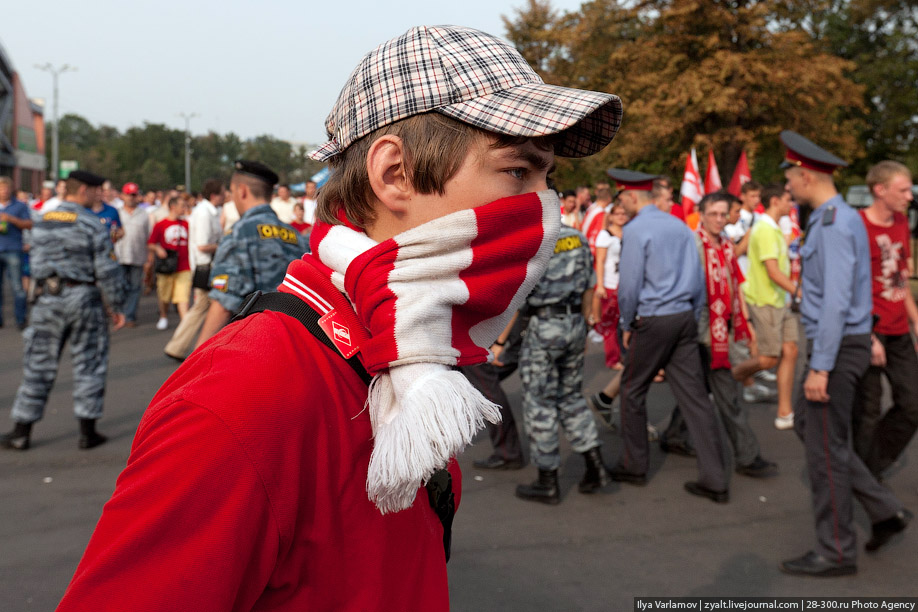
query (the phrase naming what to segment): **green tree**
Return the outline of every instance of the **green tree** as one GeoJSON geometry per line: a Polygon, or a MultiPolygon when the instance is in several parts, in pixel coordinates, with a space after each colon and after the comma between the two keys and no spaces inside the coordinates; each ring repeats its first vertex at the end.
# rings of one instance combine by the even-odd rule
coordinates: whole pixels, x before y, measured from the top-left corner
{"type": "MultiPolygon", "coordinates": [[[[783,4],[775,0],[735,0],[731,2],[699,2],[695,0],[646,0],[637,4],[603,0],[588,1],[577,11],[554,17],[546,0],[533,0],[511,20],[505,18],[509,36],[548,83],[617,93],[623,100],[625,113],[621,131],[612,145],[596,157],[559,164],[558,183],[568,186],[587,174],[598,180],[606,167],[619,166],[680,175],[687,151],[694,146],[703,153],[712,147],[723,171],[731,170],[745,148],[754,162],[761,148],[767,159],[777,147],[777,134],[786,127],[814,137],[844,156],[855,157],[860,151],[856,138],[862,125],[856,113],[863,108],[862,88],[845,75],[854,65],[821,49],[807,32],[783,30],[772,26],[782,17],[783,4]]],[[[769,159],[770,169],[756,173],[766,179],[777,173],[776,159],[769,159]]]]}
{"type": "Polygon", "coordinates": [[[174,183],[170,178],[166,165],[160,161],[153,159],[147,159],[143,163],[133,180],[141,185],[144,190],[151,190],[163,189],[169,187],[174,183]]]}
{"type": "MultiPolygon", "coordinates": [[[[94,126],[84,118],[77,115],[69,114],[61,118],[60,143],[61,159],[74,159],[84,168],[110,178],[117,186],[129,181],[138,182],[142,189],[163,189],[184,183],[185,132],[161,124],[147,123],[127,129],[123,134],[111,126],[94,126]]],[[[193,190],[200,190],[204,182],[211,178],[218,178],[228,182],[235,159],[244,158],[259,160],[276,170],[283,182],[301,182],[319,171],[324,165],[307,158],[308,147],[299,146],[296,150],[288,143],[266,134],[244,142],[234,133],[223,135],[211,132],[191,139],[191,186],[193,190]]],[[[51,154],[50,140],[46,148],[51,154]]]]}
{"type": "Polygon", "coordinates": [[[296,162],[292,147],[288,142],[280,140],[269,135],[260,135],[244,143],[242,150],[243,157],[247,159],[258,160],[273,169],[279,176],[282,183],[290,182],[289,177],[293,171],[297,169],[296,162]]]}
{"type": "Polygon", "coordinates": [[[852,62],[853,68],[846,73],[855,82],[863,86],[863,111],[860,115],[862,126],[857,138],[864,152],[851,169],[852,173],[864,175],[869,165],[885,159],[918,162],[915,145],[918,140],[918,98],[914,94],[918,78],[918,3],[913,0],[809,0],[798,3],[789,3],[782,25],[785,29],[803,28],[827,51],[852,62]]]}

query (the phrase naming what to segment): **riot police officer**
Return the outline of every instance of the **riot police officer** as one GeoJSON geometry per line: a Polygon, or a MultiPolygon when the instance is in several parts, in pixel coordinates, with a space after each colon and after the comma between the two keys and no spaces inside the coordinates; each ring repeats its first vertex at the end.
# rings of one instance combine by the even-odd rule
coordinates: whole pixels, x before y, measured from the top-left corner
{"type": "Polygon", "coordinates": [[[593,493],[611,481],[601,458],[597,428],[592,414],[582,394],[583,365],[587,328],[583,312],[590,304],[595,278],[589,246],[585,237],[575,229],[562,225],[555,249],[545,274],[527,299],[526,314],[531,315],[526,331],[520,355],[520,370],[525,428],[529,438],[531,459],[538,469],[538,480],[531,484],[517,486],[516,495],[523,499],[552,504],[560,503],[558,472],[560,465],[558,424],[563,427],[574,451],[583,453],[586,463],[586,472],[578,487],[581,493],[593,493]]]}
{"type": "Polygon", "coordinates": [[[15,424],[13,431],[0,435],[0,447],[19,450],[29,449],[32,425],[42,418],[45,405],[55,379],[61,350],[65,341],[70,340],[74,382],[74,411],[80,423],[79,449],[90,449],[105,442],[106,438],[95,430],[96,420],[101,417],[108,361],[109,339],[103,295],[112,313],[115,330],[124,325],[124,316],[120,311],[123,299],[123,283],[121,269],[115,258],[109,233],[90,210],[104,179],[89,172],[77,170],[67,178],[64,201],[54,210],[45,213],[35,222],[32,232],[31,268],[36,294],[30,325],[23,334],[25,356],[23,381],[18,390],[11,414],[15,424]]]}
{"type": "Polygon", "coordinates": [[[851,447],[852,407],[858,382],[870,363],[870,334],[872,325],[871,266],[867,233],[859,216],[839,195],[831,177],[835,169],[848,163],[794,132],[784,130],[780,137],[787,149],[784,167],[787,187],[796,202],[811,207],[803,249],[801,316],[807,339],[807,371],[794,411],[794,429],[804,444],[812,496],[817,539],[816,547],[802,556],[782,562],[781,570],[794,575],[835,576],[856,573],[856,546],[852,497],[859,499],[872,522],[872,536],[865,548],[873,552],[906,527],[911,515],[887,488],[881,486],[851,447]]]}
{"type": "Polygon", "coordinates": [[[258,161],[237,160],[230,185],[233,201],[240,215],[239,221],[235,223],[230,234],[221,239],[214,257],[211,270],[211,289],[209,296],[212,301],[197,342],[198,347],[219,331],[242,305],[246,296],[256,290],[274,291],[284,278],[288,264],[309,250],[304,237],[291,226],[281,222],[268,203],[279,176],[269,168],[258,161]]]}

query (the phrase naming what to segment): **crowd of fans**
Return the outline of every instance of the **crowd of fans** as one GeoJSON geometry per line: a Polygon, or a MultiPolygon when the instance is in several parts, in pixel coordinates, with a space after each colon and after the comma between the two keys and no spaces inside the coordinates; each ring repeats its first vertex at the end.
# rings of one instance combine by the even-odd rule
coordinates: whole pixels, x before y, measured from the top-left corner
{"type": "MultiPolygon", "coordinates": [[[[140,294],[157,293],[159,316],[155,326],[160,330],[168,330],[170,309],[174,306],[181,322],[192,306],[193,274],[196,266],[210,263],[220,235],[228,234],[239,216],[224,183],[210,180],[201,191],[188,192],[181,188],[142,191],[135,182],[127,182],[118,190],[107,180],[90,210],[110,232],[116,255],[124,271],[126,298],[125,306],[126,326],[136,327],[140,294]]],[[[55,210],[63,200],[65,181],[45,181],[37,197],[23,189],[13,192],[11,180],[0,176],[0,213],[15,219],[0,222],[0,253],[2,257],[0,273],[7,277],[14,294],[16,319],[20,330],[27,325],[26,302],[30,279],[29,265],[30,233],[26,222],[36,216],[55,210]]],[[[308,235],[315,220],[316,200],[316,183],[309,180],[305,185],[305,192],[295,197],[287,184],[279,185],[270,204],[282,222],[290,224],[304,236],[308,235]]]]}

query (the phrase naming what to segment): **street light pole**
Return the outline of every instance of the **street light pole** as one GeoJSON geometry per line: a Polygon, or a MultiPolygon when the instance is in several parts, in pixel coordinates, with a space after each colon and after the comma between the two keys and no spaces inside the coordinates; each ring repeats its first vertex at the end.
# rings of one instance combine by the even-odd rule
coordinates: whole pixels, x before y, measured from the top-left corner
{"type": "Polygon", "coordinates": [[[77,71],[77,67],[73,67],[66,64],[56,69],[49,63],[42,65],[34,65],[37,69],[48,72],[52,75],[53,81],[53,119],[52,142],[52,166],[51,171],[53,180],[57,181],[60,177],[59,154],[59,144],[58,87],[58,76],[68,71],[77,71]]]}
{"type": "Polygon", "coordinates": [[[191,193],[190,182],[191,173],[190,166],[190,120],[198,115],[193,112],[189,114],[182,112],[177,115],[185,120],[185,187],[186,193],[191,193]]]}

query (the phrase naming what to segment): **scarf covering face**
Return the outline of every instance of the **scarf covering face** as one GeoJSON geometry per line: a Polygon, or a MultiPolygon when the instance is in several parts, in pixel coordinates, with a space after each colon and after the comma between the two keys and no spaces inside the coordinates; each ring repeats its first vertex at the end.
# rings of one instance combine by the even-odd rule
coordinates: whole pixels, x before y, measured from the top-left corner
{"type": "Polygon", "coordinates": [[[700,224],[696,230],[702,241],[705,255],[705,277],[710,328],[712,361],[711,369],[730,368],[729,353],[729,335],[728,314],[732,319],[735,342],[750,338],[746,320],[742,312],[739,295],[739,285],[742,281],[743,277],[731,245],[728,240],[721,240],[720,245],[715,245],[700,224]]]}
{"type": "Polygon", "coordinates": [[[490,347],[546,270],[560,227],[560,202],[555,192],[548,191],[505,198],[477,208],[456,212],[426,223],[378,244],[353,226],[316,223],[311,236],[312,254],[331,270],[330,281],[347,296],[370,338],[360,345],[360,359],[373,378],[367,402],[375,439],[367,477],[367,495],[383,513],[410,508],[422,484],[470,442],[486,421],[500,422],[499,407],[485,399],[454,366],[488,362],[490,347]]]}

